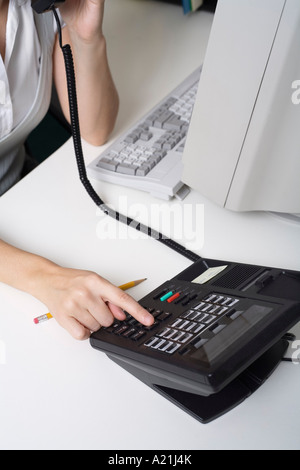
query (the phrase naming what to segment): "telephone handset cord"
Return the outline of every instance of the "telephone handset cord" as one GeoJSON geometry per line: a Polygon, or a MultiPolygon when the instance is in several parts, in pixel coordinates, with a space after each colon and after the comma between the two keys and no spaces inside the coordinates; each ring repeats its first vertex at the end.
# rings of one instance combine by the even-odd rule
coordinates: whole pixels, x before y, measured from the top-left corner
{"type": "Polygon", "coordinates": [[[66,72],[70,115],[72,135],[76,159],[80,180],[88,194],[97,206],[107,215],[122,223],[123,223],[157,240],[190,260],[194,262],[200,260],[200,256],[188,250],[177,242],[165,236],[159,232],[135,220],[116,211],[107,205],[99,196],[96,192],[88,179],[84,160],[81,139],[78,111],[76,85],[73,57],[71,48],[69,44],[62,45],[62,37],[60,20],[56,11],[55,7],[51,7],[56,20],[58,30],[59,42],[63,54],[66,72]]]}

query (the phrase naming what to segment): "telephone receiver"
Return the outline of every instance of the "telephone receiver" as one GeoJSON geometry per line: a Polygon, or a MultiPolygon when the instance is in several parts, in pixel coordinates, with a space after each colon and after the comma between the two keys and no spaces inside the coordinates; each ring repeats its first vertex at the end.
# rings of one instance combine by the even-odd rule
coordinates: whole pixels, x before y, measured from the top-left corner
{"type": "Polygon", "coordinates": [[[43,13],[53,8],[51,7],[58,7],[59,5],[60,4],[64,2],[66,0],[59,0],[55,1],[47,0],[31,0],[31,5],[34,10],[38,13],[43,13]]]}

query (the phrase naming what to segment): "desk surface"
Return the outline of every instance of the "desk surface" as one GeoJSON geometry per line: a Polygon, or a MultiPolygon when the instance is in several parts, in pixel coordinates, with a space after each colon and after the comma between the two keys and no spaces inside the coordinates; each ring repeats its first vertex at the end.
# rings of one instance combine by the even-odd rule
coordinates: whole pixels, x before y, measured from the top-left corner
{"type": "MultiPolygon", "coordinates": [[[[299,365],[283,362],[260,390],[228,414],[209,424],[202,425],[113,363],[103,354],[92,349],[88,342],[76,342],[53,320],[37,326],[32,321],[34,317],[47,312],[46,307],[29,295],[0,284],[1,309],[0,314],[0,449],[221,449],[253,448],[287,449],[300,448],[299,365]]],[[[133,231],[123,232],[115,222],[102,216],[84,191],[77,177],[72,142],[68,141],[65,145],[0,199],[0,236],[16,246],[38,253],[66,266],[94,270],[118,285],[132,279],[147,277],[147,281],[134,289],[131,294],[138,299],[163,282],[188,266],[190,262],[155,241],[133,231]]],[[[105,27],[111,66],[121,98],[121,109],[113,138],[146,112],[189,73],[202,63],[212,20],[209,13],[198,13],[188,18],[183,17],[181,9],[172,5],[151,1],[111,0],[106,3],[105,27]]],[[[187,214],[191,207],[197,208],[200,219],[204,208],[204,221],[192,235],[184,233],[195,252],[210,257],[300,270],[300,252],[297,248],[300,237],[300,225],[280,219],[270,214],[233,214],[216,207],[193,191],[182,204],[172,200],[169,207],[177,213],[187,214]]],[[[151,224],[157,229],[154,213],[162,202],[134,190],[93,182],[103,199],[151,224]]],[[[83,144],[87,163],[98,155],[100,149],[83,144]]]]}

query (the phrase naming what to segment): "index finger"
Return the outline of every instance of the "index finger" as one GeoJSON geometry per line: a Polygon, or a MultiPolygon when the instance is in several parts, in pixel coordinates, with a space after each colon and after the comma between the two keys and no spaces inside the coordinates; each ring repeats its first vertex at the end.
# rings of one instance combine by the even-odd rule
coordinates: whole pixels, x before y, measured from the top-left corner
{"type": "Polygon", "coordinates": [[[134,317],[138,321],[146,326],[152,325],[154,321],[154,317],[137,302],[127,293],[115,286],[111,285],[106,289],[106,296],[108,301],[124,310],[134,317]]]}

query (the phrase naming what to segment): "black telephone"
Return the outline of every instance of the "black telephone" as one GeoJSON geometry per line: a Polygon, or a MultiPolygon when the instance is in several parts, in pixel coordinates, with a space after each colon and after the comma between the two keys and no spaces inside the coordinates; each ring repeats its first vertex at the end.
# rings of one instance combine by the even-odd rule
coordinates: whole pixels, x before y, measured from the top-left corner
{"type": "Polygon", "coordinates": [[[53,6],[54,7],[58,6],[58,4],[62,3],[66,0],[59,0],[54,2],[50,0],[32,0],[31,3],[32,8],[38,13],[42,13],[51,10],[53,6]]]}

